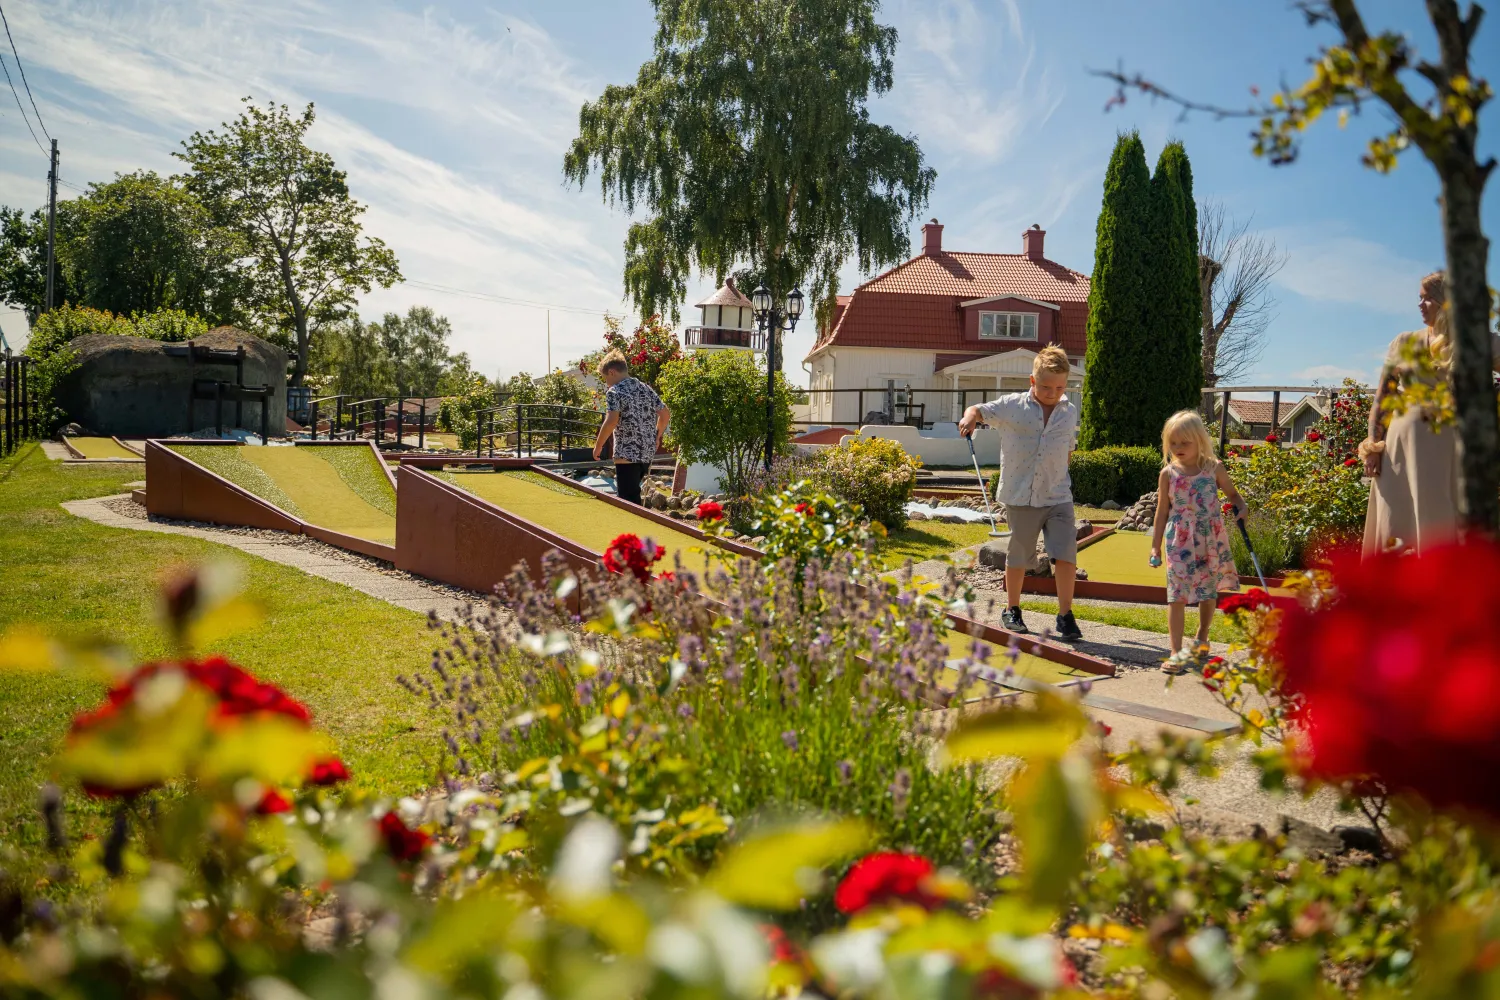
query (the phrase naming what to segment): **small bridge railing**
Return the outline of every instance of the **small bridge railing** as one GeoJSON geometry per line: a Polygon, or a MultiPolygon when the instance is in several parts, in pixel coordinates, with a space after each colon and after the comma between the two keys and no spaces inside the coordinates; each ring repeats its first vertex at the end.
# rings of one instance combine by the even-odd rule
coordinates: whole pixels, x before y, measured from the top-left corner
{"type": "Polygon", "coordinates": [[[478,427],[475,457],[496,457],[496,438],[502,438],[501,451],[511,450],[516,457],[534,455],[540,446],[560,457],[571,443],[591,447],[604,420],[605,411],[559,404],[531,403],[494,407],[476,412],[478,427]]]}

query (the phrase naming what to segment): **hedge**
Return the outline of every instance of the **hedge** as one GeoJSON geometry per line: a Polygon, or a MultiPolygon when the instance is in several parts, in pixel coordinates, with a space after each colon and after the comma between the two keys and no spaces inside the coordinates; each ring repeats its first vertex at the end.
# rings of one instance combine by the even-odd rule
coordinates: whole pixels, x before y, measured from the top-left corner
{"type": "MultiPolygon", "coordinates": [[[[1142,496],[1155,490],[1162,465],[1160,451],[1147,447],[1125,447],[1121,446],[1075,451],[1068,466],[1075,502],[1097,507],[1111,498],[1123,506],[1131,505],[1142,496]]],[[[989,481],[989,489],[993,492],[999,482],[997,473],[989,481]]]]}

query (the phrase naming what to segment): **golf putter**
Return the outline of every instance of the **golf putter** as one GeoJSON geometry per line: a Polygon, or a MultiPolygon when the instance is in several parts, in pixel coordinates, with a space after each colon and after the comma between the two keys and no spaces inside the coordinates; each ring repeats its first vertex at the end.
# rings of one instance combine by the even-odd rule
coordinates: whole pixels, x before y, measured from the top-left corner
{"type": "Polygon", "coordinates": [[[990,537],[1008,537],[1012,532],[999,532],[987,490],[979,466],[971,432],[966,438],[968,442],[979,487],[985,503],[986,513],[991,523],[990,537]]]}
{"type": "Polygon", "coordinates": [[[1263,589],[1267,589],[1266,581],[1261,570],[1260,563],[1252,545],[1244,519],[1237,516],[1236,523],[1247,549],[1250,553],[1257,576],[1263,589]]]}

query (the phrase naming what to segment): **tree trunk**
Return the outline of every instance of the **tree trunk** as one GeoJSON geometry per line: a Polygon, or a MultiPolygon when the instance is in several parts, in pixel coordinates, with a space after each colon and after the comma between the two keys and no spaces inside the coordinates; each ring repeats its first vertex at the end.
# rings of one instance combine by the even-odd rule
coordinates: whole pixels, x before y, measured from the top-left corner
{"type": "Polygon", "coordinates": [[[1216,359],[1218,339],[1212,305],[1212,287],[1222,271],[1222,265],[1206,256],[1199,255],[1199,280],[1202,302],[1201,307],[1202,353],[1203,385],[1210,388],[1217,384],[1216,359]]]}
{"type": "Polygon", "coordinates": [[[1489,326],[1490,298],[1487,283],[1488,241],[1482,232],[1480,206],[1486,173],[1470,157],[1455,164],[1440,164],[1442,216],[1447,272],[1446,281],[1453,346],[1453,393],[1459,433],[1459,476],[1457,502],[1460,522],[1466,531],[1494,536],[1500,533],[1500,420],[1493,374],[1495,360],[1489,326]]]}

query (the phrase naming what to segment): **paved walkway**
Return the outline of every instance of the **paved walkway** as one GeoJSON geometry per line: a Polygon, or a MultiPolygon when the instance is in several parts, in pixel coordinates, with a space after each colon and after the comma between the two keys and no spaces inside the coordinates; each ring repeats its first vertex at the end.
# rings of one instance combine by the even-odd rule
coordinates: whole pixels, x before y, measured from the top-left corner
{"type": "Polygon", "coordinates": [[[173,524],[125,516],[110,510],[102,502],[121,497],[103,497],[62,503],[63,508],[73,514],[110,527],[188,536],[230,546],[252,555],[301,570],[309,574],[341,584],[386,602],[425,615],[434,610],[443,620],[458,621],[464,605],[448,593],[422,584],[408,577],[391,575],[320,551],[321,546],[276,541],[260,536],[173,524]]]}

